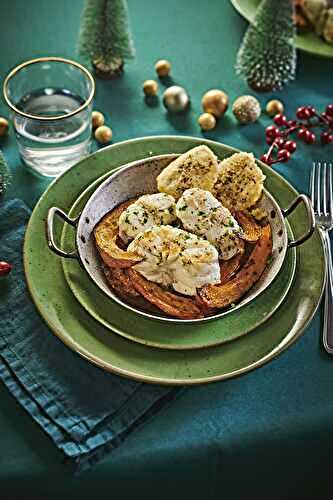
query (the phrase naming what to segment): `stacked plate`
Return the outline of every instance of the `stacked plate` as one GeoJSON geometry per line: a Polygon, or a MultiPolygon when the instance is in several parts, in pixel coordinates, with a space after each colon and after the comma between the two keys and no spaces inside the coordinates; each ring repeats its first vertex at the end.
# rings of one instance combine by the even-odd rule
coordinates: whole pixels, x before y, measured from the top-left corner
{"type": "MultiPolygon", "coordinates": [[[[54,205],[60,207],[73,218],[77,217],[90,197],[114,169],[133,161],[158,155],[182,153],[200,144],[207,144],[221,159],[236,151],[221,144],[194,138],[172,137],[155,137],[128,141],[109,147],[85,159],[52,183],[35,208],[27,229],[24,248],[24,257],[27,282],[35,304],[53,332],[69,347],[95,364],[114,373],[147,382],[169,384],[196,384],[228,378],[244,373],[271,360],[299,337],[313,316],[320,300],[325,276],[324,256],[320,237],[317,231],[303,246],[288,249],[277,277],[264,291],[241,307],[218,319],[191,324],[162,322],[142,316],[112,300],[93,281],[76,259],[63,259],[51,252],[45,239],[45,222],[49,208],[54,205]]],[[[286,207],[298,196],[294,189],[281,177],[272,170],[261,165],[267,178],[265,186],[282,208],[286,207]]],[[[308,228],[307,211],[301,206],[288,219],[289,238],[306,233],[308,228]]],[[[54,227],[56,239],[64,251],[72,251],[75,246],[75,233],[73,228],[59,223],[54,227]]]]}

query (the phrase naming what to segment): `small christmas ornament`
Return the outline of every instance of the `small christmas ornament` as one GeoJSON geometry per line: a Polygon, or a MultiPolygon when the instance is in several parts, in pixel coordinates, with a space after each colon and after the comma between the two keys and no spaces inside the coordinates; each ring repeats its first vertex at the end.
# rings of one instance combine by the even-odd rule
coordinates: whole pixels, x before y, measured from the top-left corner
{"type": "Polygon", "coordinates": [[[297,142],[290,137],[294,134],[299,139],[307,144],[313,144],[317,141],[317,137],[313,130],[319,127],[320,131],[320,140],[323,145],[331,144],[333,141],[333,105],[329,103],[324,112],[319,113],[313,106],[302,106],[297,109],[296,114],[296,119],[288,119],[286,115],[279,113],[274,116],[274,121],[275,125],[271,125],[266,128],[266,143],[270,146],[267,152],[260,159],[268,165],[280,162],[287,162],[295,152],[297,148],[297,142]]]}
{"type": "Polygon", "coordinates": [[[105,121],[104,116],[101,112],[97,111],[93,111],[92,114],[92,125],[93,129],[95,129],[103,125],[105,121]]]}
{"type": "Polygon", "coordinates": [[[275,99],[268,101],[266,105],[266,112],[270,117],[274,117],[277,114],[283,114],[284,110],[284,106],[282,102],[276,99],[275,99]]]}
{"type": "Polygon", "coordinates": [[[183,87],[177,86],[171,86],[164,91],[163,98],[163,103],[166,108],[169,112],[181,112],[185,111],[189,104],[189,98],[187,93],[183,87]]]}
{"type": "Polygon", "coordinates": [[[255,19],[249,26],[245,34],[237,56],[236,69],[237,73],[241,75],[252,88],[258,91],[270,91],[281,88],[287,83],[295,78],[296,66],[296,50],[294,42],[295,30],[293,15],[294,9],[293,0],[262,0],[256,12],[255,19]]]}
{"type": "Polygon", "coordinates": [[[203,110],[207,113],[211,113],[217,118],[222,117],[226,111],[228,107],[228,96],[223,91],[216,89],[211,89],[204,94],[201,101],[203,110]]]}
{"type": "Polygon", "coordinates": [[[261,114],[261,109],[259,101],[254,97],[250,95],[246,95],[238,97],[234,102],[232,109],[234,114],[237,119],[241,124],[245,124],[252,123],[258,120],[261,114]]]}
{"type": "Polygon", "coordinates": [[[164,78],[162,77],[166,77],[170,74],[171,70],[171,64],[169,61],[165,60],[160,60],[156,62],[155,66],[155,70],[158,76],[164,78]]]}
{"type": "Polygon", "coordinates": [[[116,77],[123,72],[124,59],[128,59],[134,57],[134,48],[130,33],[128,18],[127,0],[85,0],[79,37],[79,55],[83,58],[85,63],[91,63],[98,78],[107,79],[111,79],[116,77]]]}
{"type": "Polygon", "coordinates": [[[0,137],[6,135],[8,131],[9,127],[9,123],[8,120],[3,117],[0,117],[0,137]]]}
{"type": "Polygon", "coordinates": [[[94,134],[95,138],[99,143],[104,144],[105,144],[111,141],[112,137],[112,129],[104,125],[102,126],[101,126],[96,129],[94,134]]]}
{"type": "Polygon", "coordinates": [[[9,274],[12,268],[12,265],[9,263],[4,261],[0,261],[0,277],[9,274]]]}
{"type": "Polygon", "coordinates": [[[198,119],[198,123],[200,126],[202,130],[207,131],[214,129],[216,125],[216,119],[214,115],[210,113],[204,113],[200,115],[198,119]]]}
{"type": "Polygon", "coordinates": [[[158,92],[159,87],[157,82],[154,80],[146,80],[143,84],[143,91],[146,96],[155,96],[158,92]]]}

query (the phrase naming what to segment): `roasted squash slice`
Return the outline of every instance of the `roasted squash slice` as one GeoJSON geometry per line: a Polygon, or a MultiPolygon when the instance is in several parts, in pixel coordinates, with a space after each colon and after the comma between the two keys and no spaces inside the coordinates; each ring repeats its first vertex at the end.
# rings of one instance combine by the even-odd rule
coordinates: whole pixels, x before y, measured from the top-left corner
{"type": "Polygon", "coordinates": [[[238,253],[237,255],[230,259],[226,261],[222,261],[220,264],[220,280],[221,280],[220,284],[223,284],[228,282],[234,275],[238,270],[241,265],[243,257],[243,253],[238,253]]]}
{"type": "Polygon", "coordinates": [[[241,227],[244,233],[239,236],[245,241],[251,243],[258,241],[261,235],[262,230],[261,226],[257,224],[253,216],[249,213],[245,211],[234,211],[234,216],[241,227]]]}
{"type": "Polygon", "coordinates": [[[141,261],[141,258],[133,252],[128,252],[122,249],[117,245],[118,229],[118,220],[121,213],[131,204],[136,200],[130,200],[123,203],[109,213],[99,222],[95,228],[94,233],[96,244],[100,255],[105,264],[110,267],[115,267],[124,268],[129,267],[141,261]]]}
{"type": "Polygon", "coordinates": [[[171,316],[183,319],[193,319],[202,318],[203,314],[198,306],[193,299],[179,296],[165,290],[159,285],[150,281],[146,280],[143,276],[130,267],[126,272],[130,279],[135,289],[147,300],[152,304],[167,314],[171,316]]]}
{"type": "Polygon", "coordinates": [[[104,265],[103,270],[106,278],[110,286],[118,296],[126,302],[135,307],[143,309],[148,312],[152,312],[156,314],[159,310],[149,302],[134,288],[131,280],[127,274],[125,269],[113,267],[111,268],[104,265]]]}
{"type": "Polygon", "coordinates": [[[234,278],[224,284],[212,285],[207,285],[200,290],[199,294],[204,303],[210,307],[220,308],[224,308],[238,301],[259,279],[266,267],[267,261],[272,251],[272,241],[270,225],[265,225],[261,230],[261,235],[250,255],[249,259],[234,278]]]}

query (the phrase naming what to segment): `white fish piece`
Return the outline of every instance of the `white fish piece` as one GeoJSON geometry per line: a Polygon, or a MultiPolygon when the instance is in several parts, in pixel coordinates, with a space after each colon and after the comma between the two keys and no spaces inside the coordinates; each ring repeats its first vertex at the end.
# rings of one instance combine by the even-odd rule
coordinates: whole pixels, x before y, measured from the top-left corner
{"type": "Polygon", "coordinates": [[[207,241],[186,231],[170,226],[155,226],[138,235],[129,245],[128,251],[137,253],[143,260],[133,268],[143,275],[146,279],[167,287],[171,287],[179,293],[192,296],[196,294],[198,289],[207,284],[216,284],[220,282],[220,272],[217,249],[207,241]]]}
{"type": "Polygon", "coordinates": [[[163,193],[155,193],[142,196],[132,204],[120,215],[118,224],[119,226],[119,235],[124,242],[126,243],[135,238],[140,233],[156,225],[163,225],[170,224],[176,220],[175,207],[175,199],[170,195],[163,193]]]}
{"type": "Polygon", "coordinates": [[[238,237],[242,230],[237,222],[228,209],[226,208],[208,191],[196,188],[192,188],[185,191],[176,204],[176,215],[181,221],[185,229],[197,235],[204,237],[218,249],[220,255],[223,260],[228,260],[243,250],[243,246],[238,237]]]}

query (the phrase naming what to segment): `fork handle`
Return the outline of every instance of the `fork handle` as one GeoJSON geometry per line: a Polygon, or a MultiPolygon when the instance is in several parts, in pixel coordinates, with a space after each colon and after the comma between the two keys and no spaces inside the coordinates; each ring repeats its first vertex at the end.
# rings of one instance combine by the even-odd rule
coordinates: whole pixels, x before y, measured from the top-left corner
{"type": "Polygon", "coordinates": [[[324,313],[323,336],[323,344],[325,349],[329,354],[333,354],[333,271],[332,256],[330,239],[328,231],[323,231],[323,236],[325,245],[326,259],[326,264],[327,268],[326,273],[325,299],[324,306],[324,313]]]}

